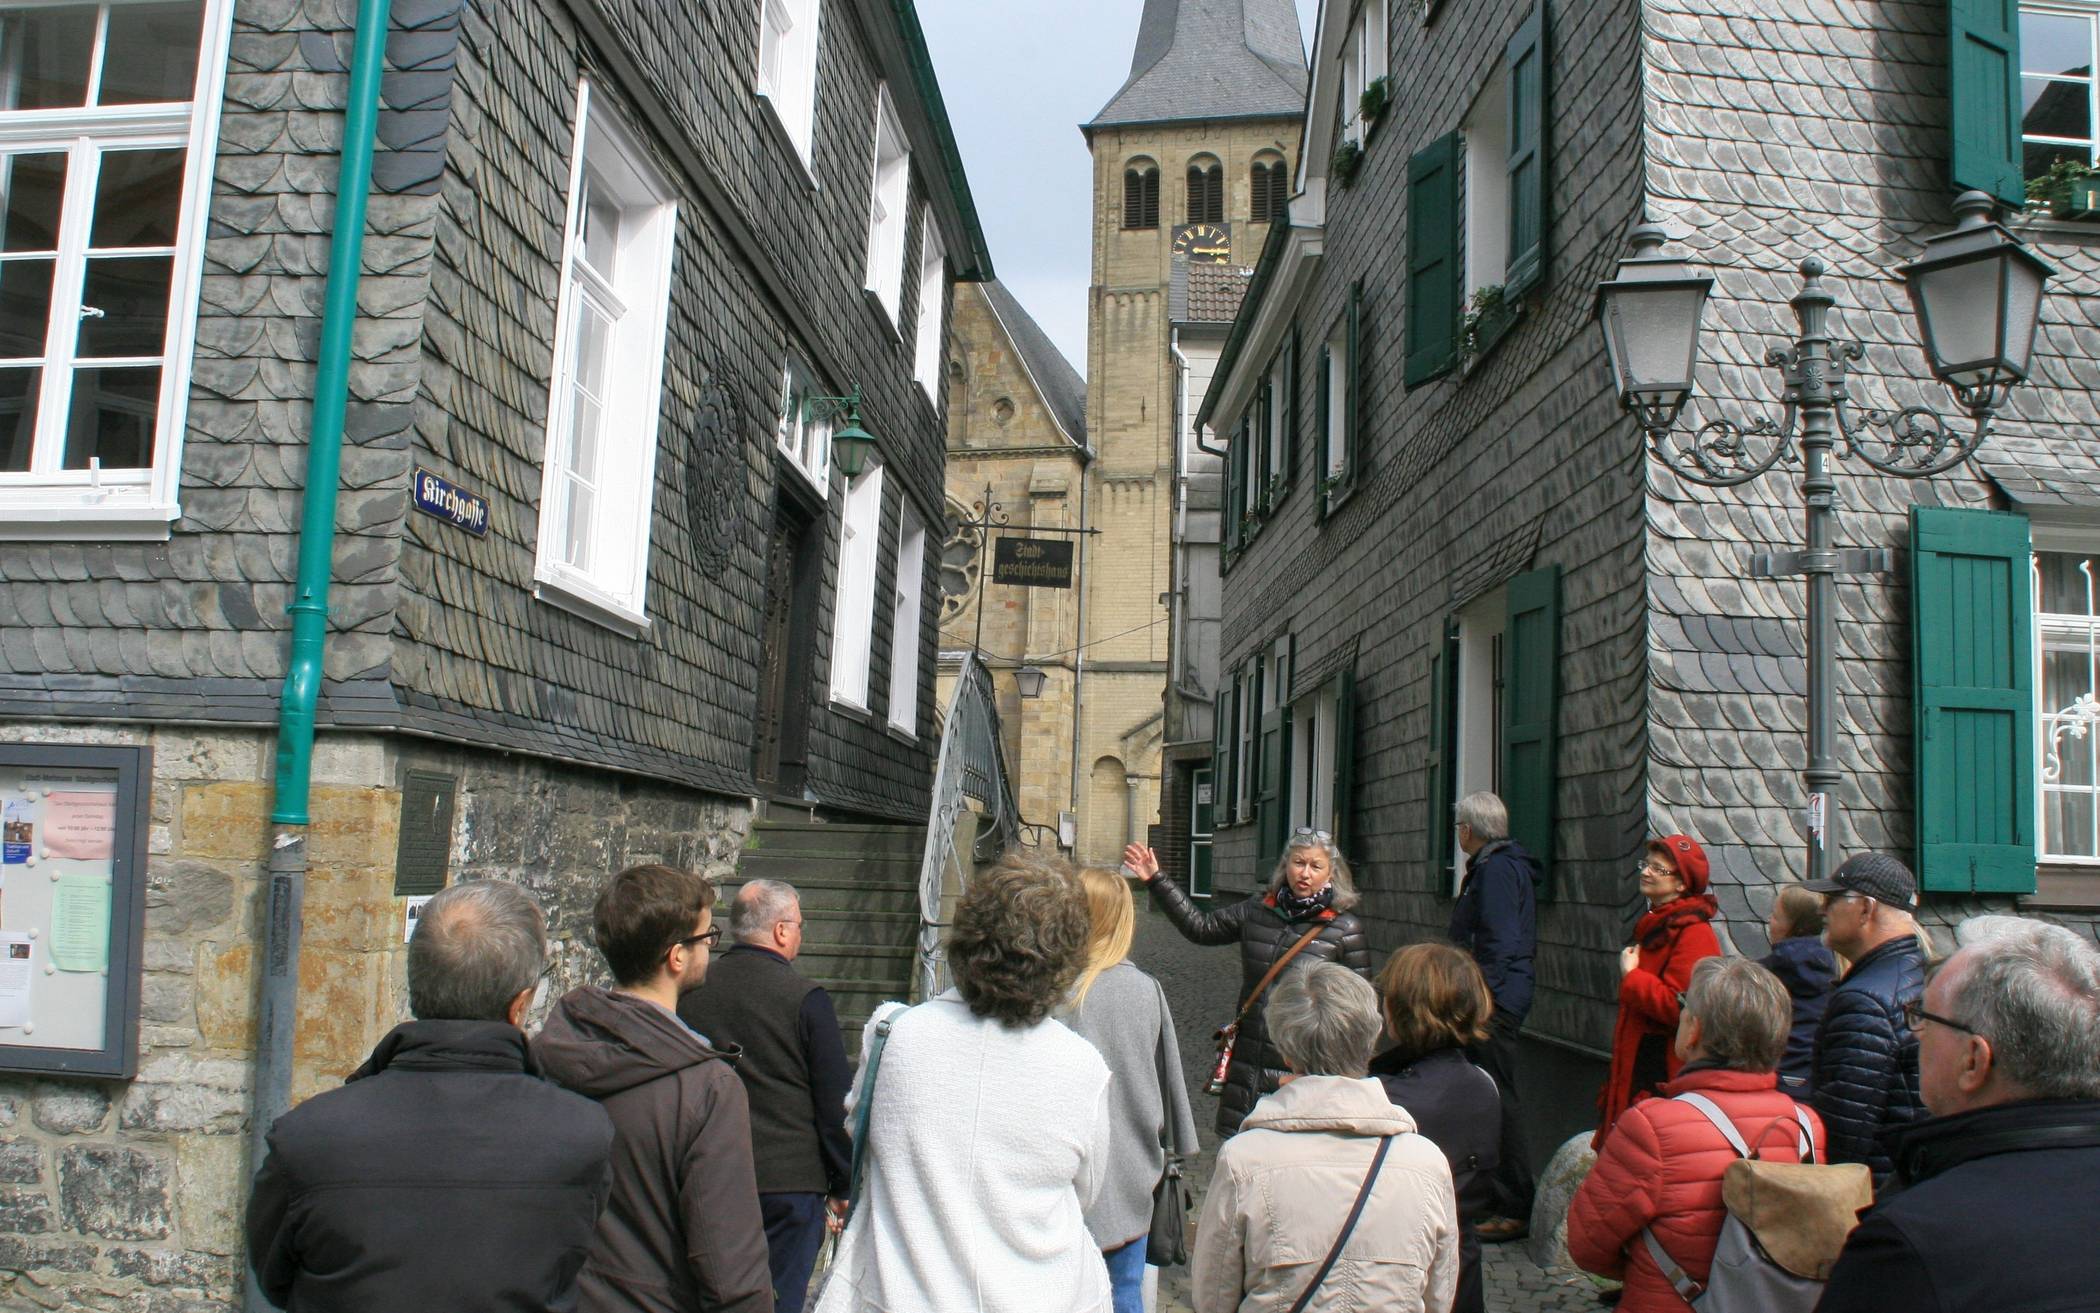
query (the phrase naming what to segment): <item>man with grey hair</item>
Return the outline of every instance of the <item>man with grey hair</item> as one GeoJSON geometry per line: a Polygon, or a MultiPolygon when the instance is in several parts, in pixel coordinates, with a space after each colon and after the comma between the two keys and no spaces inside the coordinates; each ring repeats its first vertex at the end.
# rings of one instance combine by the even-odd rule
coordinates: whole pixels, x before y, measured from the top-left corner
{"type": "Polygon", "coordinates": [[[752,878],[739,887],[731,906],[735,944],[718,957],[703,985],[681,997],[678,1012],[687,1023],[716,1042],[740,1045],[744,1053],[737,1069],[748,1093],[759,1198],[768,1245],[776,1313],[800,1313],[828,1215],[843,1216],[852,1152],[844,1121],[850,1075],[834,1007],[826,991],[793,968],[803,942],[804,919],[797,891],[786,882],[752,878]]]}
{"type": "Polygon", "coordinates": [[[318,1094],[276,1121],[247,1211],[248,1251],[261,1292],[290,1313],[421,1308],[503,1313],[575,1309],[577,1277],[609,1187],[612,1125],[598,1104],[541,1079],[519,1026],[537,989],[546,958],[545,922],[536,904],[512,883],[476,880],[446,889],[428,902],[408,949],[411,1020],[393,1029],[342,1088],[318,1094]]]}
{"type": "Polygon", "coordinates": [[[1922,1094],[1929,1117],[1895,1136],[1893,1182],[1847,1241],[1818,1309],[1826,1313],[1895,1309],[1916,1313],[1985,1309],[2090,1309],[2100,1297],[2100,1193],[2093,1185],[2100,1177],[2100,951],[2089,939],[2055,924],[1994,916],[1963,927],[1960,949],[1933,971],[1923,996],[1906,1008],[1906,1021],[1917,1034],[1922,1094]]]}
{"type": "Polygon", "coordinates": [[[1493,1243],[1527,1235],[1535,1187],[1515,1081],[1517,1042],[1535,988],[1536,890],[1543,877],[1542,863],[1510,836],[1507,809],[1498,795],[1482,791],[1465,796],[1455,807],[1455,834],[1467,864],[1449,927],[1449,938],[1473,954],[1494,1000],[1488,1039],[1468,1051],[1474,1062],[1493,1077],[1501,1093],[1502,1152],[1491,1186],[1492,1216],[1482,1219],[1476,1228],[1481,1240],[1493,1243]]]}
{"type": "Polygon", "coordinates": [[[1196,1313],[1234,1313],[1247,1308],[1283,1309],[1307,1293],[1306,1308],[1418,1309],[1448,1313],[1455,1298],[1459,1264],[1456,1204],[1449,1161],[1366,1071],[1382,1026],[1376,992],[1357,973],[1337,963],[1317,962],[1288,969],[1274,987],[1267,1011],[1268,1033],[1293,1073],[1279,1089],[1260,1098],[1235,1135],[1222,1145],[1200,1219],[1192,1261],[1191,1284],[1196,1313]],[[1315,1278],[1309,1260],[1329,1255],[1334,1261],[1315,1278]]]}

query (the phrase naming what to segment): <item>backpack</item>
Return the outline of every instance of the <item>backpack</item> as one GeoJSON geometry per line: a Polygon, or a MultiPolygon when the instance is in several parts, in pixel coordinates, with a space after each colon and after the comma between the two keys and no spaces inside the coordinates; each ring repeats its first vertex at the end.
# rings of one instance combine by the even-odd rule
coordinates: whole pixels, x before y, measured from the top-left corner
{"type": "Polygon", "coordinates": [[[1722,1133],[1738,1156],[1723,1176],[1723,1199],[1726,1215],[1705,1286],[1695,1281],[1672,1259],[1650,1227],[1641,1231],[1648,1250],[1679,1295],[1701,1313],[1812,1313],[1859,1211],[1872,1202],[1871,1174],[1864,1164],[1817,1164],[1811,1122],[1797,1103],[1793,1112],[1799,1125],[1800,1163],[1762,1162],[1723,1110],[1703,1095],[1690,1091],[1674,1097],[1695,1107],[1722,1133]]]}

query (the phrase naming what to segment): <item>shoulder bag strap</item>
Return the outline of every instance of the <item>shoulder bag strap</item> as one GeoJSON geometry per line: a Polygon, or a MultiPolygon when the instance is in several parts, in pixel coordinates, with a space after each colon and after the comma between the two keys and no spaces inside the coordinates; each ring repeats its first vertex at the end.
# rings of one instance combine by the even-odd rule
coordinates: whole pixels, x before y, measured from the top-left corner
{"type": "Polygon", "coordinates": [[[897,1016],[909,1008],[900,1008],[896,1013],[876,1023],[858,1098],[855,1105],[852,1133],[848,1204],[848,1218],[857,1207],[861,1199],[873,1102],[881,1058],[897,1016]]]}
{"type": "MultiPolygon", "coordinates": [[[[1641,1232],[1645,1245],[1664,1277],[1687,1303],[1693,1303],[1704,1291],[1704,1287],[1689,1277],[1688,1273],[1668,1253],[1650,1227],[1643,1226],[1641,1232]]],[[[1753,1157],[1750,1148],[1726,1113],[1705,1096],[1693,1091],[1673,1096],[1674,1101],[1685,1103],[1701,1112],[1726,1139],[1740,1158],[1753,1157]]]]}
{"type": "Polygon", "coordinates": [[[1265,991],[1292,959],[1321,933],[1329,923],[1323,920],[1316,923],[1273,963],[1267,972],[1258,982],[1241,1008],[1234,1022],[1235,1026],[1245,1021],[1265,991]]]}
{"type": "Polygon", "coordinates": [[[1799,1146],[1799,1162],[1813,1164],[1817,1161],[1812,1123],[1801,1105],[1797,1103],[1794,1108],[1794,1114],[1801,1127],[1801,1138],[1799,1146]]]}
{"type": "Polygon", "coordinates": [[[1697,1109],[1722,1133],[1739,1157],[1748,1158],[1753,1157],[1751,1149],[1726,1113],[1705,1096],[1694,1092],[1688,1092],[1675,1096],[1676,1101],[1685,1103],[1697,1109]]]}
{"type": "Polygon", "coordinates": [[[1339,1258],[1364,1209],[1382,1164],[1388,1154],[1393,1136],[1381,1136],[1377,1150],[1339,1235],[1308,1285],[1291,1308],[1290,1313],[1303,1313],[1328,1274],[1339,1258]]]}

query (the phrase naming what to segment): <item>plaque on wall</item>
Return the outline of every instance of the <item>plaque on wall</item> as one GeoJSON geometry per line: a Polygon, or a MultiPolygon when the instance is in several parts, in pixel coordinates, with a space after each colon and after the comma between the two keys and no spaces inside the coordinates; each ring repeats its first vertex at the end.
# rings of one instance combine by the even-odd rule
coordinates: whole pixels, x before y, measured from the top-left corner
{"type": "Polygon", "coordinates": [[[456,776],[424,770],[408,770],[403,772],[394,897],[432,896],[444,888],[449,871],[449,860],[457,786],[456,776]]]}
{"type": "Polygon", "coordinates": [[[0,743],[0,1070],[128,1078],[136,1063],[144,905],[147,796],[151,772],[151,748],[0,743]]]}

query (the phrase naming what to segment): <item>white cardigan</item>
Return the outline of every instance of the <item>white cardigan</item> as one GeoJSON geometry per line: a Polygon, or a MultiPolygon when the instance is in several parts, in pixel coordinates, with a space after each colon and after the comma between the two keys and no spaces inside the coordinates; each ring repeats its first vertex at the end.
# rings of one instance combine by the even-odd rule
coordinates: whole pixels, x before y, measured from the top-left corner
{"type": "MultiPolygon", "coordinates": [[[[1109,1158],[1108,1068],[1093,1047],[1056,1020],[1017,1030],[974,1015],[953,990],[912,1009],[889,1003],[876,1011],[863,1037],[861,1069],[864,1073],[876,1022],[895,1017],[877,1074],[862,1199],[843,1238],[816,1313],[1110,1313],[1111,1295],[1105,1264],[1083,1222],[1109,1158]]],[[[862,1088],[857,1078],[848,1102],[848,1125],[862,1088]]]]}

